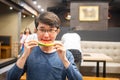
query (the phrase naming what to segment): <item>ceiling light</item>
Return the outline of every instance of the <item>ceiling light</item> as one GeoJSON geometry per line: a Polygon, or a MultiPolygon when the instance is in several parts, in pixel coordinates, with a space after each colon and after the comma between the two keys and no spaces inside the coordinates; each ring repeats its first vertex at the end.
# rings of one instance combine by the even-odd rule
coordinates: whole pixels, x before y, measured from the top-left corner
{"type": "Polygon", "coordinates": [[[39,5],[36,7],[41,8],[41,6],[39,5]]]}
{"type": "Polygon", "coordinates": [[[68,12],[66,16],[65,15],[65,19],[70,20],[71,18],[71,16],[69,12],[68,12]]]}
{"type": "Polygon", "coordinates": [[[41,9],[42,13],[44,10],[45,9],[41,9]]]}
{"type": "Polygon", "coordinates": [[[25,16],[27,15],[23,15],[23,18],[27,17],[25,16]]]}
{"type": "Polygon", "coordinates": [[[33,4],[37,4],[37,1],[35,0],[33,0],[33,4]]]}
{"type": "Polygon", "coordinates": [[[32,19],[33,18],[36,16],[32,15],[32,19]]]}
{"type": "Polygon", "coordinates": [[[10,10],[14,9],[12,8],[14,7],[9,7],[10,10]]]}
{"type": "Polygon", "coordinates": [[[24,6],[24,4],[21,0],[20,4],[23,8],[24,6]]]}

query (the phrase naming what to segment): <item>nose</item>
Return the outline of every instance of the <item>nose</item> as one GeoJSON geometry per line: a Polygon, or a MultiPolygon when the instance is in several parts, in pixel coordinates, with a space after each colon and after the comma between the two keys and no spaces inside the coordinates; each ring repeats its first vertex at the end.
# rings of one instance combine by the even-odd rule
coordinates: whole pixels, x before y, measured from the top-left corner
{"type": "Polygon", "coordinates": [[[49,33],[47,31],[44,33],[44,37],[49,37],[49,33]]]}

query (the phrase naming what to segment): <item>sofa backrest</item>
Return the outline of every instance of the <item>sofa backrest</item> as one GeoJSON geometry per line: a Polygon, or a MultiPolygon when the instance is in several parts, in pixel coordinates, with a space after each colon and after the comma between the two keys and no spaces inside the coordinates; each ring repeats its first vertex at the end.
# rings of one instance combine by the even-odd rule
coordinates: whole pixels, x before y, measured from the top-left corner
{"type": "Polygon", "coordinates": [[[82,52],[88,53],[86,52],[90,53],[88,52],[93,53],[95,53],[93,52],[100,54],[98,53],[103,53],[111,57],[112,59],[113,57],[113,61],[118,62],[120,62],[120,42],[109,42],[105,41],[107,42],[103,41],[81,41],[82,52]]]}

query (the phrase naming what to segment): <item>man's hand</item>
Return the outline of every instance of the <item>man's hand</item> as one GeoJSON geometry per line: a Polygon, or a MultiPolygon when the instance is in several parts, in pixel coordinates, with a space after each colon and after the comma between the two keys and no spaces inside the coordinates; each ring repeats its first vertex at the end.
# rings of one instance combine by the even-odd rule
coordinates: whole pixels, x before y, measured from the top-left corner
{"type": "Polygon", "coordinates": [[[58,53],[59,56],[63,63],[66,69],[67,68],[68,68],[70,64],[70,63],[67,58],[66,55],[66,50],[61,42],[55,42],[54,45],[54,47],[58,53]]]}
{"type": "Polygon", "coordinates": [[[30,54],[33,47],[38,46],[38,45],[37,41],[30,41],[25,43],[24,44],[24,52],[21,57],[20,57],[16,63],[18,67],[22,69],[24,66],[27,59],[30,54]]]}

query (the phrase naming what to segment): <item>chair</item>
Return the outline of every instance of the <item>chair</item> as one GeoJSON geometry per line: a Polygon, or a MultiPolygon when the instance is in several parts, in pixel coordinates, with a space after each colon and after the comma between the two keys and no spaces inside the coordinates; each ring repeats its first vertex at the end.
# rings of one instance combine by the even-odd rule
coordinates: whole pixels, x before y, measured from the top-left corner
{"type": "Polygon", "coordinates": [[[80,68],[82,60],[82,55],[80,51],[76,49],[69,49],[69,51],[73,54],[75,61],[76,64],[78,64],[78,68],[80,71],[80,68]]]}

